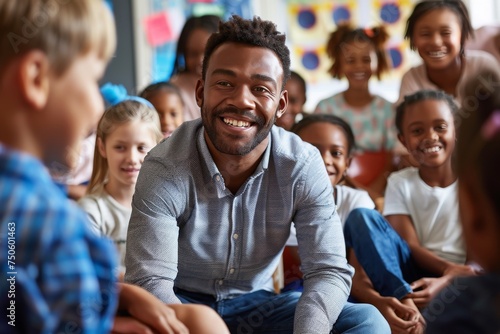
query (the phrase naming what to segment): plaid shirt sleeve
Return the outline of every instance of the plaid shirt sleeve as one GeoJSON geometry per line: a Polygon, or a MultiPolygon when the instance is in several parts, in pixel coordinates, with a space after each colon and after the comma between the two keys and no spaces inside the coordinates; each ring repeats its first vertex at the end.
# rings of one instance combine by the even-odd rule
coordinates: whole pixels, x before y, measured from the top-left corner
{"type": "Polygon", "coordinates": [[[14,294],[9,298],[10,284],[0,284],[0,307],[4,310],[14,302],[15,308],[15,327],[7,323],[10,319],[0,322],[0,333],[109,333],[117,306],[117,289],[113,270],[116,259],[115,249],[111,242],[93,235],[88,229],[85,214],[66,198],[62,192],[54,186],[49,178],[45,178],[37,164],[20,159],[14,162],[25,171],[22,175],[10,174],[8,166],[0,174],[0,230],[0,256],[2,283],[8,279],[15,280],[14,294]],[[9,269],[7,258],[8,249],[7,245],[12,243],[12,237],[15,242],[15,265],[9,269]]]}

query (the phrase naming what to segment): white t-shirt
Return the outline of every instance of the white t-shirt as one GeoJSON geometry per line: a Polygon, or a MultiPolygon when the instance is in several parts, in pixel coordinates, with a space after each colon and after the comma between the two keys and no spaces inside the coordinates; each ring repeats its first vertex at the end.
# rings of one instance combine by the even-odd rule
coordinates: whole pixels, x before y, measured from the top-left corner
{"type": "Polygon", "coordinates": [[[131,209],[125,207],[119,203],[101,187],[96,193],[84,196],[77,202],[87,214],[89,218],[91,230],[101,236],[107,236],[113,241],[117,248],[119,255],[119,267],[120,271],[124,271],[124,263],[126,244],[128,226],[131,214],[131,209]]]}
{"type": "MultiPolygon", "coordinates": [[[[362,208],[375,209],[375,205],[374,203],[366,191],[352,188],[344,185],[338,185],[335,187],[336,193],[336,208],[343,227],[347,218],[350,212],[354,209],[358,208],[362,208]]],[[[296,231],[293,223],[291,227],[291,232],[286,244],[288,246],[297,246],[296,231]]]]}
{"type": "Polygon", "coordinates": [[[409,215],[412,221],[421,245],[447,261],[459,264],[464,264],[466,259],[466,252],[458,210],[457,187],[457,181],[445,188],[429,186],[421,179],[417,168],[411,167],[393,173],[389,176],[385,195],[384,208],[383,212],[384,216],[395,215],[409,215]]]}

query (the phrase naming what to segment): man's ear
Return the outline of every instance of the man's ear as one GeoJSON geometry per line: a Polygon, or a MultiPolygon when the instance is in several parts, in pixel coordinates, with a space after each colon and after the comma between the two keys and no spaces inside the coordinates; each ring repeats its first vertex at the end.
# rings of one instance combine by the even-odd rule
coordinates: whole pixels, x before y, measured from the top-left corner
{"type": "Polygon", "coordinates": [[[196,82],[195,94],[197,105],[201,108],[203,104],[204,98],[204,82],[202,79],[198,79],[197,84],[196,82]]]}
{"type": "Polygon", "coordinates": [[[286,111],[288,104],[288,92],[286,89],[281,92],[281,93],[278,107],[276,115],[277,118],[280,118],[286,111]]]}
{"type": "Polygon", "coordinates": [[[103,158],[107,158],[106,149],[105,151],[105,146],[101,138],[99,137],[98,136],[97,141],[98,150],[100,154],[103,158]]]}
{"type": "Polygon", "coordinates": [[[32,50],[23,55],[20,61],[18,76],[19,83],[21,88],[21,93],[28,105],[35,110],[39,110],[44,108],[47,102],[49,94],[51,69],[50,62],[47,56],[44,52],[37,50],[32,50]]]}

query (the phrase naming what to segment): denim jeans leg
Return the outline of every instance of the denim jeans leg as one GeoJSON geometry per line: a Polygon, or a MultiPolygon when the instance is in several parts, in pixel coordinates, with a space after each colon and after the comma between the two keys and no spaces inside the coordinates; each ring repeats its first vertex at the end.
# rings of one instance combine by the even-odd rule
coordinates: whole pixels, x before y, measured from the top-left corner
{"type": "Polygon", "coordinates": [[[378,211],[369,209],[354,209],[348,216],[344,229],[344,234],[346,242],[346,246],[353,249],[359,262],[362,266],[371,280],[376,290],[383,296],[393,296],[400,299],[412,291],[409,285],[405,279],[410,278],[410,282],[417,278],[415,274],[416,268],[412,259],[410,250],[407,244],[378,211]]]}
{"type": "Polygon", "coordinates": [[[373,334],[390,334],[391,332],[389,325],[386,320],[378,310],[374,306],[367,304],[355,304],[347,302],[332,329],[331,333],[334,334],[340,333],[351,334],[364,334],[368,333],[373,334]]]}
{"type": "Polygon", "coordinates": [[[224,308],[222,316],[232,333],[245,334],[257,333],[262,334],[271,334],[275,333],[292,334],[295,310],[296,306],[301,294],[300,292],[292,291],[277,294],[270,292],[261,290],[231,299],[224,300],[224,308]]]}
{"type": "Polygon", "coordinates": [[[232,334],[292,334],[295,310],[298,301],[301,295],[301,292],[291,291],[285,292],[278,295],[272,292],[261,290],[243,295],[234,298],[217,301],[211,296],[178,290],[176,293],[177,297],[184,303],[195,303],[207,305],[215,309],[225,322],[232,334]]]}

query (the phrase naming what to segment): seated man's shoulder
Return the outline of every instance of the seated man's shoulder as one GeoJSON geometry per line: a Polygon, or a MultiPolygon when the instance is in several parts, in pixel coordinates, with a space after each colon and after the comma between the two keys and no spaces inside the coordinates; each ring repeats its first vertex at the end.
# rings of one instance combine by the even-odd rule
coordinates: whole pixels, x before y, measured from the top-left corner
{"type": "Polygon", "coordinates": [[[273,153],[282,159],[286,159],[296,161],[303,161],[308,159],[318,151],[313,145],[303,141],[299,136],[278,126],[273,126],[272,132],[272,137],[273,153]]]}
{"type": "Polygon", "coordinates": [[[167,166],[179,166],[188,161],[192,161],[194,152],[198,149],[197,144],[199,133],[202,127],[201,119],[196,119],[191,121],[186,121],[178,128],[174,132],[170,137],[164,139],[148,152],[146,160],[155,161],[167,166]]]}

